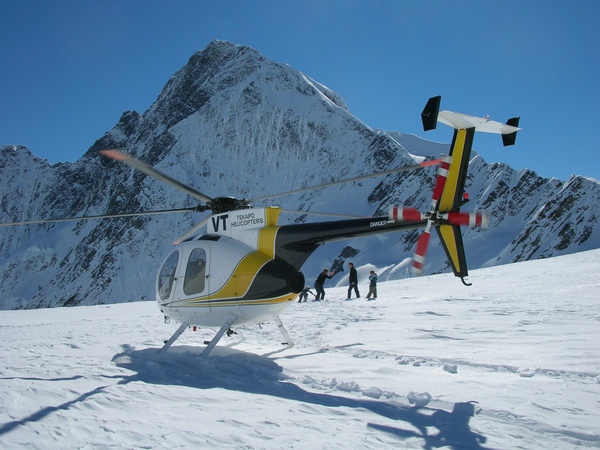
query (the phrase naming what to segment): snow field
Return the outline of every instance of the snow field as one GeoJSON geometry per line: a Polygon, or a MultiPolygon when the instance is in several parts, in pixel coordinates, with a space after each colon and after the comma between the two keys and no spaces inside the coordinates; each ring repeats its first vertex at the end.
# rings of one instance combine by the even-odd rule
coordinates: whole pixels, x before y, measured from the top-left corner
{"type": "Polygon", "coordinates": [[[176,323],[164,324],[154,301],[115,305],[0,312],[1,361],[0,374],[0,448],[65,448],[340,448],[598,448],[600,444],[600,358],[599,339],[600,250],[573,255],[472,271],[469,288],[449,274],[378,283],[379,299],[367,302],[364,298],[345,301],[347,287],[326,288],[325,302],[292,303],[281,317],[296,345],[289,349],[280,345],[281,337],[273,322],[236,330],[239,334],[223,339],[208,359],[200,357],[204,340],[210,339],[217,330],[186,331],[167,353],[158,354],[161,344],[178,327],[176,323]]]}

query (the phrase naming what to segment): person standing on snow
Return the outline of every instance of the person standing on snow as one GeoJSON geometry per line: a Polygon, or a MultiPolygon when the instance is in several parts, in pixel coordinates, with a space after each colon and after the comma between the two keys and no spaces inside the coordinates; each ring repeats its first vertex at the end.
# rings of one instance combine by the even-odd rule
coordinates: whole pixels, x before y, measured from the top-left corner
{"type": "Polygon", "coordinates": [[[317,293],[315,300],[316,301],[324,300],[325,294],[324,287],[324,283],[326,279],[330,279],[336,274],[332,271],[330,276],[328,269],[325,269],[320,273],[315,282],[315,289],[317,293]]]}
{"type": "Polygon", "coordinates": [[[377,282],[378,278],[377,274],[373,271],[370,271],[370,275],[369,277],[370,283],[369,288],[369,292],[367,296],[367,300],[371,300],[371,294],[375,300],[377,297],[377,282]]]}
{"type": "Polygon", "coordinates": [[[350,272],[349,275],[349,284],[347,300],[351,300],[351,292],[353,288],[358,299],[359,297],[360,299],[360,294],[358,288],[358,278],[357,271],[354,266],[353,262],[348,263],[348,264],[350,272]]]}

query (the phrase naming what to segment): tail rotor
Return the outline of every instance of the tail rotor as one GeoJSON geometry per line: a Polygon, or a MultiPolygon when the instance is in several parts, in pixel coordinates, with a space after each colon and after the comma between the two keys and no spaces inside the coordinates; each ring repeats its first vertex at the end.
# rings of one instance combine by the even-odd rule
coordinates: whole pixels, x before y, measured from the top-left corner
{"type": "Polygon", "coordinates": [[[388,216],[389,220],[411,222],[418,222],[427,221],[424,229],[417,241],[411,265],[409,270],[413,275],[418,276],[423,273],[426,259],[426,255],[431,237],[431,232],[433,228],[438,228],[442,226],[459,227],[467,226],[472,229],[478,228],[483,229],[487,229],[489,225],[489,214],[485,211],[459,212],[441,212],[433,210],[426,213],[422,213],[414,208],[398,205],[390,206],[388,216]]]}
{"type": "Polygon", "coordinates": [[[441,158],[442,161],[439,166],[434,189],[432,196],[432,200],[430,208],[430,212],[426,214],[427,224],[423,232],[418,239],[410,270],[412,274],[418,276],[422,274],[423,272],[425,261],[425,257],[428,247],[431,235],[431,230],[434,224],[432,218],[438,208],[439,200],[444,190],[452,157],[446,155],[441,158]]]}
{"type": "Polygon", "coordinates": [[[486,229],[490,223],[487,213],[480,211],[468,213],[460,212],[460,208],[469,200],[464,190],[474,134],[478,131],[502,135],[504,145],[514,145],[520,118],[514,117],[505,124],[489,120],[489,117],[477,117],[449,111],[440,111],[441,96],[429,98],[422,114],[423,127],[425,131],[435,129],[438,121],[455,129],[449,154],[441,160],[432,197],[429,212],[423,214],[413,208],[394,206],[389,209],[389,220],[402,220],[410,222],[425,222],[425,229],[418,239],[410,271],[417,276],[423,272],[432,227],[436,230],[454,273],[458,277],[467,285],[464,279],[468,274],[465,254],[460,227],[465,226],[486,229]]]}
{"type": "Polygon", "coordinates": [[[394,207],[390,208],[390,220],[399,220],[416,221],[427,220],[425,228],[418,239],[410,270],[413,275],[421,275],[424,269],[426,252],[428,248],[431,235],[431,230],[435,225],[434,220],[438,206],[439,200],[444,190],[452,158],[446,154],[440,158],[440,163],[437,174],[436,181],[432,196],[432,199],[429,212],[424,214],[413,208],[403,208],[394,207]]]}
{"type": "Polygon", "coordinates": [[[420,222],[426,220],[425,228],[418,238],[412,261],[409,270],[413,275],[418,276],[423,273],[425,265],[426,256],[431,236],[431,230],[442,225],[448,225],[452,227],[468,226],[471,228],[487,228],[489,224],[489,215],[484,211],[478,211],[467,213],[456,211],[451,211],[443,212],[439,211],[440,198],[444,192],[449,171],[452,160],[451,156],[443,156],[440,160],[435,186],[433,191],[431,204],[429,212],[423,213],[414,208],[395,205],[390,207],[388,216],[390,220],[399,221],[420,222]]]}

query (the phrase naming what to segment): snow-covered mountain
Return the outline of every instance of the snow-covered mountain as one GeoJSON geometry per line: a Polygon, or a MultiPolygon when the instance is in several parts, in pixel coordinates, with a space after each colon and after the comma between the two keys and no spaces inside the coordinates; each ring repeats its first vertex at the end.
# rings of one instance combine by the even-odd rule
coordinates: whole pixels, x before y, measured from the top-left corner
{"type": "MultiPolygon", "coordinates": [[[[212,197],[230,195],[239,198],[253,198],[414,163],[414,157],[435,156],[448,151],[448,145],[430,142],[411,135],[373,129],[354,116],[336,93],[290,66],[270,61],[252,48],[214,40],[202,51],[195,53],[184,67],[172,76],[152,106],[144,113],[125,111],[117,125],[94,143],[78,162],[51,165],[20,146],[0,146],[0,222],[177,208],[196,206],[193,199],[172,187],[100,156],[98,150],[116,147],[212,197]]],[[[181,235],[204,217],[197,212],[45,224],[0,228],[1,309],[31,308],[125,302],[153,299],[155,274],[173,239],[181,235]]],[[[504,164],[489,164],[474,152],[466,187],[472,197],[467,209],[486,209],[491,215],[491,228],[485,231],[462,230],[470,269],[589,250],[599,247],[600,182],[576,175],[565,182],[555,179],[543,179],[530,170],[516,171],[504,164]]],[[[277,198],[275,203],[289,210],[307,210],[382,216],[391,204],[402,203],[426,210],[434,181],[434,167],[277,198]]],[[[351,258],[358,267],[370,264],[378,267],[381,280],[405,278],[418,231],[344,241],[320,247],[302,269],[310,282],[324,268],[351,258]]],[[[425,273],[449,271],[443,251],[433,235],[425,273]]],[[[283,214],[279,222],[324,220],[283,214]]],[[[345,284],[343,275],[331,281],[345,284]]]]}

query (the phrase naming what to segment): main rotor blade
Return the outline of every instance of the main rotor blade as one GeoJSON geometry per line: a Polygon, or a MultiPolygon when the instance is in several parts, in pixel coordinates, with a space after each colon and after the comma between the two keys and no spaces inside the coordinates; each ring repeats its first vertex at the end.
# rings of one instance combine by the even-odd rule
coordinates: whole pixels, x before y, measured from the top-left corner
{"type": "Polygon", "coordinates": [[[213,199],[190,187],[158,171],[142,161],[135,159],[115,149],[111,149],[109,150],[103,150],[99,152],[105,156],[123,163],[157,179],[165,182],[183,191],[197,199],[206,202],[212,201],[213,199]]]}
{"type": "Polygon", "coordinates": [[[290,191],[259,197],[250,200],[248,201],[252,202],[270,199],[276,197],[308,191],[355,181],[387,175],[400,172],[414,170],[438,164],[441,162],[441,159],[433,159],[435,160],[425,161],[421,163],[413,165],[396,168],[385,171],[368,174],[355,177],[317,185],[290,191]]]}
{"type": "Polygon", "coordinates": [[[196,234],[208,221],[212,216],[213,215],[208,215],[208,216],[183,235],[181,236],[173,242],[174,245],[178,244],[182,242],[196,234]]]}
{"type": "Polygon", "coordinates": [[[0,223],[0,226],[7,226],[26,225],[46,223],[51,223],[71,221],[87,220],[111,218],[125,217],[129,217],[147,215],[165,214],[168,213],[190,211],[196,211],[195,207],[187,208],[164,210],[148,211],[144,212],[126,213],[105,215],[83,216],[79,217],[61,218],[40,220],[36,220],[7,223],[0,223]]]}
{"type": "Polygon", "coordinates": [[[337,213],[317,212],[309,211],[291,210],[281,209],[282,214],[283,213],[297,214],[304,215],[312,215],[327,216],[345,218],[349,218],[353,219],[358,218],[364,218],[368,216],[363,216],[344,214],[337,213]]]}

